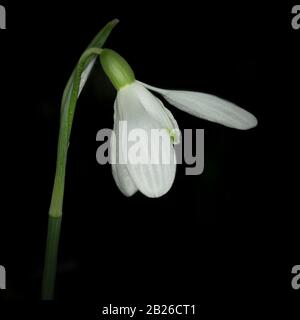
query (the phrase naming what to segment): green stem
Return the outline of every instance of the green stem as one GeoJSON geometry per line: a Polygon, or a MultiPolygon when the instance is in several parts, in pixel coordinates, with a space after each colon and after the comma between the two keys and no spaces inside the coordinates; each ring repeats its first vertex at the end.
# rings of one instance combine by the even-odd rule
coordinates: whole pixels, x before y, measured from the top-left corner
{"type": "Polygon", "coordinates": [[[49,300],[53,299],[54,291],[55,278],[57,266],[57,257],[60,234],[61,223],[62,217],[56,218],[49,216],[48,221],[48,229],[47,240],[45,260],[45,265],[43,278],[42,291],[42,296],[44,300],[49,300]]]}
{"type": "Polygon", "coordinates": [[[67,153],[74,114],[78,97],[81,78],[82,73],[93,58],[99,56],[102,51],[102,47],[112,29],[119,21],[115,19],[106,25],[94,39],[88,48],[82,55],[68,82],[63,95],[60,120],[60,126],[58,144],[56,168],[54,183],[49,212],[48,233],[47,238],[44,269],[42,285],[42,299],[47,300],[53,299],[57,264],[57,257],[60,234],[60,228],[62,217],[62,212],[64,192],[67,157],[67,153]]]}

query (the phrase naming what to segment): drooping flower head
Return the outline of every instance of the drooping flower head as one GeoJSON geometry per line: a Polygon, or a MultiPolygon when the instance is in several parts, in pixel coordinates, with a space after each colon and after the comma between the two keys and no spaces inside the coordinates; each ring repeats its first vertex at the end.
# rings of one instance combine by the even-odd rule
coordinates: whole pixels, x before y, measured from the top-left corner
{"type": "Polygon", "coordinates": [[[131,196],[138,190],[148,197],[159,197],[168,192],[174,181],[176,170],[176,159],[173,145],[179,141],[179,131],[177,123],[171,113],[156,96],[152,94],[149,90],[153,91],[161,95],[172,105],[194,116],[237,129],[246,130],[257,126],[257,120],[252,114],[232,103],[212,95],[198,92],[159,89],[136,80],[134,73],[126,61],[115,51],[108,49],[103,49],[100,60],[104,70],[118,92],[114,105],[114,134],[111,139],[111,159],[113,176],[117,185],[124,195],[131,196]],[[138,160],[128,155],[134,143],[127,137],[137,129],[141,129],[146,133],[146,137],[140,144],[138,160]],[[160,143],[150,138],[151,143],[148,143],[153,130],[159,130],[162,139],[160,143]],[[126,129],[121,125],[126,122],[126,129]],[[160,159],[160,161],[153,161],[153,159],[160,159]]]}

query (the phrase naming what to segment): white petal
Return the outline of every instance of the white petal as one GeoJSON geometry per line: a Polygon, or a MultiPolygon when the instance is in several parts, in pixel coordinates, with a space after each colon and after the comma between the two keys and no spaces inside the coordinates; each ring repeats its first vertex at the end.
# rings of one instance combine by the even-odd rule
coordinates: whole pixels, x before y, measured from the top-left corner
{"type": "Polygon", "coordinates": [[[178,125],[177,122],[171,112],[165,107],[164,106],[162,102],[157,98],[156,98],[161,105],[163,109],[168,117],[172,125],[172,129],[170,130],[169,131],[170,136],[171,134],[173,144],[177,144],[180,143],[181,133],[178,125]]]}
{"type": "Polygon", "coordinates": [[[213,95],[197,92],[186,91],[168,90],[161,89],[140,83],[144,86],[163,95],[168,102],[181,110],[198,117],[230,127],[243,130],[249,129],[257,125],[257,120],[254,115],[230,102],[217,97],[213,95]]]}
{"type": "MultiPolygon", "coordinates": [[[[148,159],[148,163],[142,162],[134,162],[128,157],[128,161],[127,168],[132,179],[139,190],[145,195],[149,197],[159,197],[168,192],[172,185],[174,180],[176,171],[175,152],[167,129],[163,129],[162,132],[164,137],[161,141],[161,145],[157,145],[153,144],[151,149],[151,143],[142,144],[140,151],[141,155],[141,159],[148,159]],[[170,161],[167,163],[160,162],[154,163],[149,158],[159,156],[159,160],[168,158],[170,161]]],[[[151,100],[152,105],[148,104],[149,100],[149,92],[135,83],[119,90],[117,97],[117,107],[120,120],[127,121],[127,126],[128,134],[135,129],[143,129],[146,133],[149,143],[150,141],[151,129],[162,129],[162,121],[165,125],[165,118],[169,124],[169,120],[165,116],[164,110],[156,99],[151,100]],[[148,112],[151,105],[152,109],[151,112],[148,112]]],[[[128,141],[128,137],[121,134],[119,140],[121,147],[122,156],[125,158],[124,154],[128,152],[133,145],[133,141],[128,141]]]]}
{"type": "Polygon", "coordinates": [[[117,114],[116,105],[115,101],[114,110],[114,135],[113,133],[110,140],[111,148],[111,157],[112,173],[115,181],[121,192],[126,196],[131,196],[138,190],[134,183],[130,177],[129,173],[125,164],[118,163],[124,161],[120,158],[118,146],[116,142],[116,138],[118,135],[118,125],[119,120],[117,114]]]}
{"type": "Polygon", "coordinates": [[[164,106],[161,100],[156,97],[141,84],[137,80],[134,85],[136,89],[135,91],[139,100],[145,109],[155,120],[159,122],[162,128],[166,128],[172,138],[172,142],[177,145],[180,141],[180,131],[177,123],[171,112],[164,106]]]}

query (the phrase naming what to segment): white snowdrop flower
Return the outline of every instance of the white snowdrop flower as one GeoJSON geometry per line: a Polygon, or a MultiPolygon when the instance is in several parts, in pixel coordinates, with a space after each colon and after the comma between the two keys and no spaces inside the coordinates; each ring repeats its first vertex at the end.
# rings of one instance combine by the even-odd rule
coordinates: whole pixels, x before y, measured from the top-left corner
{"type": "MultiPolygon", "coordinates": [[[[117,91],[117,95],[114,106],[114,134],[111,139],[111,159],[113,176],[117,185],[124,195],[131,196],[138,190],[148,197],[159,197],[168,192],[172,185],[175,177],[176,169],[175,151],[173,145],[179,141],[179,131],[177,123],[169,110],[165,108],[162,102],[148,90],[154,91],[161,95],[172,105],[194,116],[234,128],[244,130],[257,126],[257,119],[250,113],[232,103],[212,95],[198,92],[159,89],[136,80],[133,71],[126,61],[115,51],[108,49],[103,49],[100,60],[104,70],[117,91]],[[160,129],[163,137],[161,144],[151,146],[152,155],[163,158],[165,156],[170,159],[169,163],[160,162],[156,163],[149,161],[132,161],[128,155],[128,151],[132,146],[132,142],[128,141],[128,134],[136,129],[142,129],[150,135],[151,129],[160,129]],[[119,124],[124,121],[128,124],[126,133],[119,124]]],[[[150,148],[148,143],[140,144],[141,159],[148,158],[150,148]]]]}

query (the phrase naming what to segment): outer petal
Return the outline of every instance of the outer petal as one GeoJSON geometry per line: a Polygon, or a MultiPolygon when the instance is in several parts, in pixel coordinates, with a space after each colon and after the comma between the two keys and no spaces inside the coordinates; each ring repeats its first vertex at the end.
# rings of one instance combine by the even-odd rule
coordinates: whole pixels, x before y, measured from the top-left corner
{"type": "Polygon", "coordinates": [[[148,90],[140,83],[137,80],[133,85],[135,94],[137,98],[140,102],[148,114],[152,117],[160,124],[162,128],[166,128],[170,131],[173,129],[179,129],[176,121],[169,110],[164,107],[163,103],[148,90]]]}
{"type": "Polygon", "coordinates": [[[249,129],[257,125],[257,120],[254,115],[230,102],[217,97],[213,95],[197,92],[186,91],[168,90],[161,89],[144,84],[145,87],[162,94],[167,101],[179,109],[198,117],[230,127],[243,130],[249,129]]]}
{"type": "Polygon", "coordinates": [[[156,97],[149,91],[140,83],[137,80],[134,85],[136,89],[135,88],[135,93],[140,101],[144,108],[149,114],[152,117],[160,124],[162,128],[166,128],[172,137],[172,141],[175,145],[180,142],[180,131],[177,123],[171,112],[164,106],[161,100],[156,97]]]}
{"type": "Polygon", "coordinates": [[[112,173],[115,181],[121,192],[126,196],[131,196],[138,190],[131,178],[128,171],[126,164],[119,164],[123,162],[119,153],[119,148],[117,143],[116,138],[119,134],[118,129],[119,118],[117,112],[116,103],[115,101],[114,108],[114,135],[113,133],[110,140],[111,146],[111,157],[112,173]]]}
{"type": "MultiPolygon", "coordinates": [[[[139,190],[148,197],[159,197],[168,192],[172,185],[175,177],[176,169],[175,152],[167,129],[162,129],[163,138],[160,145],[152,145],[153,141],[149,143],[142,144],[140,151],[142,160],[149,160],[134,162],[127,156],[127,168],[132,179],[139,190]],[[159,162],[150,161],[151,156],[156,159],[157,155],[160,160],[159,162]],[[162,159],[169,159],[168,163],[162,161],[162,159]]],[[[143,129],[150,142],[151,130],[166,128],[162,125],[165,118],[169,124],[169,120],[165,115],[164,111],[159,103],[156,99],[151,99],[152,107],[151,112],[148,112],[150,107],[149,100],[149,95],[153,96],[146,90],[139,85],[134,83],[118,91],[117,99],[117,107],[120,120],[127,121],[127,130],[129,135],[134,129],[143,129]]],[[[128,141],[128,137],[122,131],[119,137],[119,141],[121,148],[122,155],[125,159],[125,153],[128,154],[135,143],[128,141]]]]}

